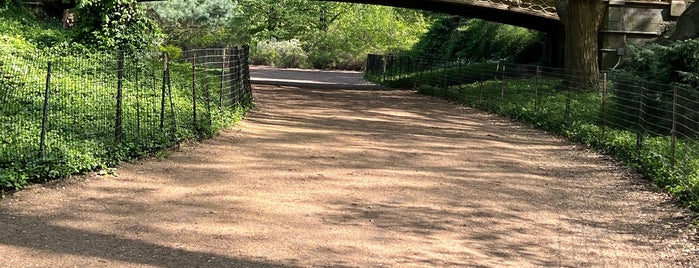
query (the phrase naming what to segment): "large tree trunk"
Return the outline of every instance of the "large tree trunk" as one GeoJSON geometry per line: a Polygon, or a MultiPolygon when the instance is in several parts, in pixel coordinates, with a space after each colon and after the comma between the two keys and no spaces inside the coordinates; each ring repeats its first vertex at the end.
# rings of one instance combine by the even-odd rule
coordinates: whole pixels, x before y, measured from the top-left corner
{"type": "Polygon", "coordinates": [[[599,76],[598,55],[598,31],[601,25],[604,15],[606,7],[605,3],[601,0],[556,0],[557,12],[564,26],[565,30],[564,66],[571,76],[571,80],[579,86],[583,88],[596,85],[599,76]]]}

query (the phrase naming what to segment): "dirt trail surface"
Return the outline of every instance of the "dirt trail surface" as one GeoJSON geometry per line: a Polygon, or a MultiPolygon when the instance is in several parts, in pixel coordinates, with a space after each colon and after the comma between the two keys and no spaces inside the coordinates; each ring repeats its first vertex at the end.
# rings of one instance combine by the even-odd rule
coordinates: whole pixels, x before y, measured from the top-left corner
{"type": "MultiPolygon", "coordinates": [[[[695,230],[688,226],[687,212],[678,208],[672,200],[606,158],[543,132],[497,117],[409,91],[358,89],[337,83],[333,89],[278,86],[254,86],[257,105],[237,128],[198,144],[186,144],[165,159],[149,159],[119,167],[119,177],[89,175],[20,191],[0,202],[0,267],[534,267],[692,267],[696,256],[695,230]]],[[[332,79],[333,73],[319,73],[323,76],[312,80],[332,79]]]]}

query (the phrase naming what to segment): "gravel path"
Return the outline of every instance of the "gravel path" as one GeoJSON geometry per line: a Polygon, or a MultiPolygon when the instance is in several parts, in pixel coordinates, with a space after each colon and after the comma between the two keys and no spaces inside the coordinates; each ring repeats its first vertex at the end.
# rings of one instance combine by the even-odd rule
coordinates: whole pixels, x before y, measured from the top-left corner
{"type": "Polygon", "coordinates": [[[257,106],[238,127],[202,143],[188,144],[164,159],[153,158],[119,167],[119,177],[88,175],[24,190],[0,201],[0,267],[424,267],[688,267],[696,265],[696,230],[687,225],[689,212],[679,208],[673,200],[605,157],[537,130],[494,116],[408,91],[396,90],[371,90],[370,84],[332,83],[333,77],[360,75],[340,72],[322,72],[303,79],[267,76],[255,69],[256,79],[303,80],[304,87],[255,85],[257,106]],[[321,87],[310,82],[326,81],[321,87]]]}

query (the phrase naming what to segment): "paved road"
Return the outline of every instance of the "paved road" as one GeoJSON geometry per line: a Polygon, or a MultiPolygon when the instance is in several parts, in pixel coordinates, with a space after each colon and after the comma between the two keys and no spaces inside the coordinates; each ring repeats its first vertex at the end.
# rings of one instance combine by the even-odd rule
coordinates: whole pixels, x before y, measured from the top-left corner
{"type": "Polygon", "coordinates": [[[279,85],[315,88],[374,89],[381,88],[381,86],[374,84],[363,79],[363,73],[351,71],[335,71],[315,70],[293,69],[281,69],[263,66],[251,66],[251,78],[253,83],[261,85],[279,85]]]}

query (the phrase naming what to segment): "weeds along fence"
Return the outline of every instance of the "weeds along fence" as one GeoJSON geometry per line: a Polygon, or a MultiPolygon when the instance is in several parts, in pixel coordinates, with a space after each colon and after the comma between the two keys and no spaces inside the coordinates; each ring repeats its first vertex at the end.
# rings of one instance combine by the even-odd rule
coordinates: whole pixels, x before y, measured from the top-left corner
{"type": "Polygon", "coordinates": [[[209,137],[222,128],[234,124],[252,103],[248,61],[249,47],[240,47],[190,50],[178,55],[149,51],[127,54],[122,52],[81,55],[50,55],[39,52],[0,54],[0,189],[16,189],[33,182],[38,182],[111,165],[117,162],[177,144],[184,139],[209,137]]]}
{"type": "Polygon", "coordinates": [[[593,79],[593,83],[578,74],[558,69],[539,66],[507,64],[500,62],[472,63],[461,60],[444,60],[396,55],[369,55],[366,76],[370,80],[394,87],[413,88],[423,93],[437,96],[526,122],[541,129],[564,135],[573,140],[585,143],[610,154],[634,168],[686,202],[692,209],[699,209],[699,89],[680,84],[670,85],[646,82],[618,71],[600,74],[599,79],[593,79]]]}

